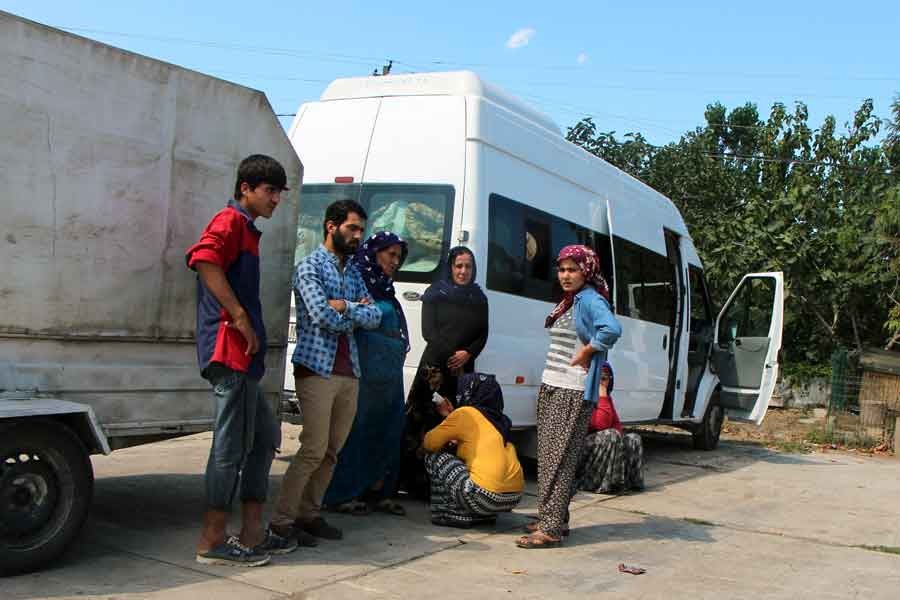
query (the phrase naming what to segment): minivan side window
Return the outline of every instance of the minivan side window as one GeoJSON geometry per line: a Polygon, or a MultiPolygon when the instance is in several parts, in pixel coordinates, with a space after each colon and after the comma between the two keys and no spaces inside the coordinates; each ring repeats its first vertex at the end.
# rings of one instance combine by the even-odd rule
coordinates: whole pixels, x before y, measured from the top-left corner
{"type": "Polygon", "coordinates": [[[775,280],[768,277],[752,277],[744,280],[737,294],[732,301],[720,322],[718,338],[720,343],[731,341],[743,337],[750,337],[763,338],[768,336],[771,320],[773,301],[775,294],[775,280]]]}
{"type": "Polygon", "coordinates": [[[493,290],[550,302],[558,301],[561,294],[557,280],[555,260],[561,247],[572,244],[583,244],[595,248],[601,260],[601,267],[611,286],[613,284],[608,274],[612,272],[612,263],[608,236],[578,225],[497,194],[490,194],[489,199],[489,233],[487,279],[487,287],[493,290]]]}
{"type": "Polygon", "coordinates": [[[616,267],[616,289],[618,313],[624,316],[670,326],[675,323],[676,295],[676,272],[665,256],[617,236],[613,236],[616,267]]]}

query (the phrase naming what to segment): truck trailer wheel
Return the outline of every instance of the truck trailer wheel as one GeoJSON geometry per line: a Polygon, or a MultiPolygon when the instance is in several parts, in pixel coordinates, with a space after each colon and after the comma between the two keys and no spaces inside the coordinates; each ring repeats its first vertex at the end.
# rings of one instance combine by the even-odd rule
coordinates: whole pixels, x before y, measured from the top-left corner
{"type": "Polygon", "coordinates": [[[93,472],[88,453],[81,441],[69,428],[57,422],[41,419],[0,426],[0,574],[7,575],[33,570],[56,558],[76,536],[85,520],[92,497],[93,485],[93,472]]]}
{"type": "Polygon", "coordinates": [[[718,394],[716,392],[710,399],[704,414],[703,420],[692,432],[693,445],[695,449],[702,450],[712,450],[716,448],[719,442],[722,427],[724,420],[724,411],[719,402],[718,394]]]}

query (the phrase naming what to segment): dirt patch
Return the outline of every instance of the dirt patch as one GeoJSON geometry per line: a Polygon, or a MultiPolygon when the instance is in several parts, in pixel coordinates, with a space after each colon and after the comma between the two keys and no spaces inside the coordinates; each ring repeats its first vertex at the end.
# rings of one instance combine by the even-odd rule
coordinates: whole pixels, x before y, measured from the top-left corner
{"type": "Polygon", "coordinates": [[[851,415],[842,415],[832,419],[830,425],[826,421],[825,409],[803,409],[770,407],[761,426],[735,422],[725,421],[720,439],[724,440],[754,443],[782,452],[809,452],[839,450],[867,454],[884,454],[890,449],[875,438],[846,433],[859,431],[858,423],[843,423],[849,419],[858,421],[858,417],[851,415]]]}
{"type": "Polygon", "coordinates": [[[791,451],[810,451],[814,449],[808,440],[812,432],[823,429],[825,425],[824,413],[820,418],[811,410],[784,408],[770,408],[761,426],[728,421],[723,426],[721,439],[725,440],[757,443],[775,449],[787,449],[791,451]]]}

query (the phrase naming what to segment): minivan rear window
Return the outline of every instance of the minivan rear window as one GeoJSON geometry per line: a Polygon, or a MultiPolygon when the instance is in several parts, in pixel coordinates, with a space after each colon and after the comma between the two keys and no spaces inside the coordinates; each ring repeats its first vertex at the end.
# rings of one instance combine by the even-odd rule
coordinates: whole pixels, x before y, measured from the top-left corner
{"type": "Polygon", "coordinates": [[[392,231],[407,241],[409,249],[407,260],[395,276],[395,281],[431,283],[449,248],[454,196],[454,188],[448,185],[397,184],[307,184],[302,186],[295,255],[295,264],[314,251],[323,240],[323,225],[325,210],[332,202],[343,199],[352,199],[360,203],[368,214],[366,235],[381,231],[392,231]]]}

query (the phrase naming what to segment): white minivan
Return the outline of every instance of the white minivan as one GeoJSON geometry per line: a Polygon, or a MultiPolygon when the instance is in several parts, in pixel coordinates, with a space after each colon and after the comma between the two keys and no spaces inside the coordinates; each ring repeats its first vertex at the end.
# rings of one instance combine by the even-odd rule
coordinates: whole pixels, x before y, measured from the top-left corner
{"type": "MultiPolygon", "coordinates": [[[[680,213],[669,199],[618,169],[565,140],[554,121],[469,71],[339,79],[329,85],[318,101],[301,105],[288,134],[305,168],[295,259],[308,255],[321,241],[324,210],[331,201],[352,197],[368,210],[368,231],[391,230],[409,240],[409,256],[395,280],[410,327],[412,347],[405,364],[406,390],[414,377],[425,344],[420,333],[421,295],[439,271],[441,260],[452,245],[465,244],[477,257],[477,279],[490,301],[490,335],[475,369],[495,374],[503,387],[506,411],[519,431],[519,452],[533,456],[536,399],[549,341],[542,324],[558,296],[554,259],[562,246],[579,242],[596,248],[613,291],[613,306],[624,333],[608,356],[616,374],[615,403],[625,424],[665,423],[692,430],[696,447],[710,449],[717,445],[724,415],[761,424],[777,379],[783,310],[782,273],[746,274],[716,318],[706,288],[701,261],[680,213]]],[[[289,368],[285,388],[294,389],[289,368]]]]}

